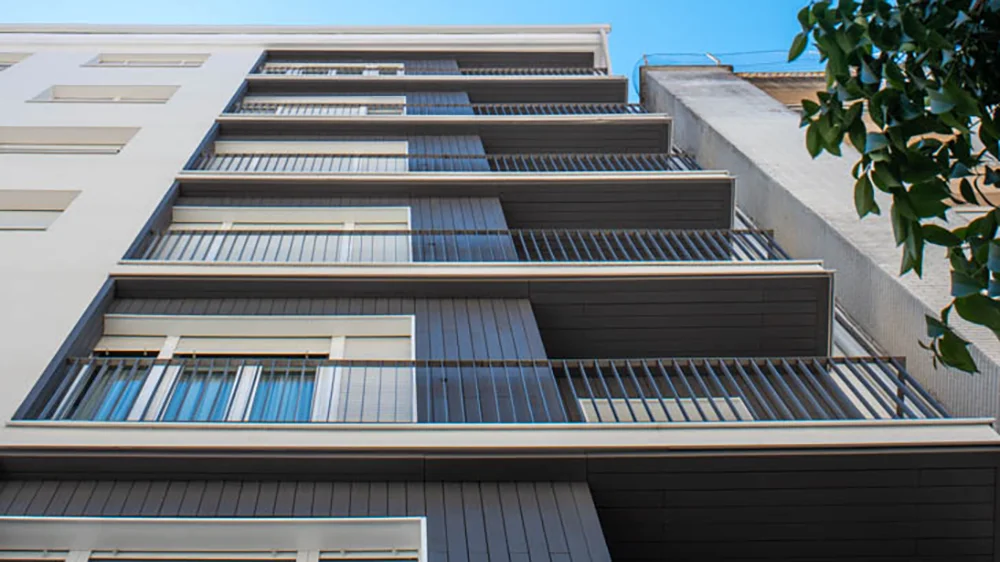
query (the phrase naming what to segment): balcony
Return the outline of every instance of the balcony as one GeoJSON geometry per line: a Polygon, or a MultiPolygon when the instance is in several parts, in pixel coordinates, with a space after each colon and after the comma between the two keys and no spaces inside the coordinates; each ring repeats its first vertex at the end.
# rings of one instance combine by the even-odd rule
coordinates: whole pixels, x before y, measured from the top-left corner
{"type": "Polygon", "coordinates": [[[605,68],[579,67],[457,67],[453,70],[448,70],[425,68],[404,68],[403,64],[393,63],[308,63],[286,62],[268,62],[255,71],[255,74],[293,76],[383,77],[391,77],[407,75],[420,76],[454,75],[469,76],[608,76],[605,68]]]}
{"type": "Polygon", "coordinates": [[[642,104],[620,103],[502,103],[436,104],[384,103],[375,101],[366,103],[337,102],[333,103],[313,103],[293,101],[265,102],[248,99],[236,103],[226,113],[236,115],[272,115],[296,117],[340,117],[363,116],[437,115],[519,116],[600,115],[623,115],[646,114],[642,104]]]}
{"type": "Polygon", "coordinates": [[[660,359],[473,361],[356,361],[245,357],[185,358],[162,360],[146,357],[84,357],[68,360],[61,383],[27,419],[118,422],[383,423],[610,423],[789,422],[843,420],[923,420],[949,417],[942,407],[911,378],[897,358],[660,359]]]}
{"type": "Polygon", "coordinates": [[[769,261],[790,259],[767,231],[739,230],[474,230],[452,231],[417,230],[368,231],[318,230],[270,230],[256,229],[222,230],[172,229],[153,233],[126,259],[142,261],[275,264],[314,263],[501,262],[629,262],[685,262],[708,261],[735,262],[769,261]]]}
{"type": "Polygon", "coordinates": [[[230,152],[219,154],[210,149],[197,156],[190,169],[196,171],[234,173],[331,174],[426,172],[522,172],[535,173],[558,172],[656,172],[689,170],[689,161],[682,156],[669,153],[633,153],[629,152],[609,153],[487,154],[339,154],[302,152],[298,153],[249,153],[230,152]]]}

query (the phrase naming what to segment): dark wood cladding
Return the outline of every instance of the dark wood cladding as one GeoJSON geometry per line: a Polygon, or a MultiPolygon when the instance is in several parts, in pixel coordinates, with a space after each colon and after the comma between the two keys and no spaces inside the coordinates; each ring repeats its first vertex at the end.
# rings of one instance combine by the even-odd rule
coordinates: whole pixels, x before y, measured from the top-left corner
{"type": "Polygon", "coordinates": [[[732,227],[734,182],[729,178],[700,179],[591,180],[586,179],[553,181],[519,179],[512,173],[512,181],[469,178],[422,182],[335,180],[291,183],[270,181],[183,179],[181,186],[182,201],[192,201],[196,198],[230,198],[235,189],[244,197],[269,199],[277,197],[305,202],[312,198],[324,198],[333,193],[340,197],[358,200],[362,198],[408,198],[415,202],[423,198],[487,197],[499,199],[509,228],[640,228],[663,229],[723,229],[732,227]]]}
{"type": "Polygon", "coordinates": [[[605,281],[559,285],[533,284],[530,298],[546,348],[552,358],[586,358],[598,353],[603,357],[671,357],[730,356],[741,357],[820,356],[828,354],[831,279],[827,276],[802,277],[778,276],[766,278],[677,279],[666,282],[634,280],[627,289],[605,281]]]}
{"type": "Polygon", "coordinates": [[[515,80],[505,77],[486,78],[449,75],[386,78],[339,80],[335,77],[327,77],[250,75],[247,80],[249,93],[255,95],[277,95],[298,94],[321,95],[352,94],[392,94],[418,92],[466,92],[473,103],[542,103],[547,102],[568,103],[575,102],[624,103],[628,101],[628,86],[626,77],[601,77],[583,76],[561,77],[531,76],[519,77],[515,80]]]}
{"type": "MultiPolygon", "coordinates": [[[[431,122],[404,117],[361,122],[358,118],[346,124],[320,119],[298,121],[281,117],[255,120],[241,116],[233,120],[224,120],[220,126],[222,135],[228,137],[298,139],[333,138],[339,135],[369,135],[373,136],[398,135],[420,136],[479,135],[488,154],[564,153],[571,152],[601,153],[618,152],[658,153],[669,152],[670,122],[664,118],[652,116],[619,116],[596,118],[561,119],[545,121],[545,118],[528,118],[513,122],[490,122],[489,118],[471,117],[467,120],[448,119],[431,122]]],[[[410,153],[419,153],[412,146],[410,153]]]]}
{"type": "Polygon", "coordinates": [[[661,561],[668,552],[670,561],[804,561],[829,562],[847,560],[944,562],[949,561],[979,562],[994,561],[995,514],[996,460],[956,453],[934,456],[891,454],[848,457],[806,457],[784,456],[769,458],[716,457],[711,459],[645,458],[590,458],[587,475],[613,558],[617,562],[661,561]]]}
{"type": "Polygon", "coordinates": [[[510,359],[527,358],[542,359],[546,357],[529,302],[524,299],[424,299],[383,297],[379,298],[185,298],[150,299],[121,298],[113,301],[108,309],[108,313],[183,315],[383,315],[411,314],[416,316],[415,350],[417,359],[510,359]]]}
{"type": "Polygon", "coordinates": [[[588,486],[582,482],[357,482],[248,480],[147,480],[125,481],[91,480],[10,480],[0,483],[0,513],[9,516],[251,517],[378,517],[427,516],[428,560],[439,562],[517,561],[522,562],[611,562],[588,486]]]}
{"type": "MultiPolygon", "coordinates": [[[[397,277],[355,279],[344,277],[309,280],[286,278],[246,280],[237,285],[224,278],[211,277],[156,279],[131,278],[118,280],[120,297],[202,302],[220,294],[229,294],[228,307],[207,309],[205,313],[231,313],[213,310],[241,310],[236,303],[279,303],[291,300],[304,311],[312,310],[311,302],[329,302],[344,299],[382,309],[395,298],[436,299],[515,298],[529,301],[550,358],[748,356],[821,356],[829,354],[832,278],[830,272],[812,274],[716,277],[612,278],[489,278],[485,276],[469,279],[397,277]]],[[[441,329],[440,325],[431,323],[427,330],[441,329]]],[[[418,346],[423,333],[417,332],[418,346]]]]}
{"type": "Polygon", "coordinates": [[[266,61],[271,63],[294,62],[404,62],[407,68],[415,65],[456,64],[460,67],[592,67],[595,61],[592,52],[567,52],[549,51],[541,52],[507,51],[371,51],[269,49],[267,55],[266,61]]]}

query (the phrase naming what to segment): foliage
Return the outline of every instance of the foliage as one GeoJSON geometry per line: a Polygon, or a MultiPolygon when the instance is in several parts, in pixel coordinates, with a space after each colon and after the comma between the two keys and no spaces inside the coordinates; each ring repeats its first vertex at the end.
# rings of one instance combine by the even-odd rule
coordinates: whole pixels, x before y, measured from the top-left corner
{"type": "Polygon", "coordinates": [[[926,317],[929,342],[923,345],[942,363],[969,372],[977,371],[967,344],[948,324],[952,311],[971,323],[987,327],[1000,339],[1000,242],[997,238],[1000,210],[987,208],[968,225],[944,224],[951,207],[960,204],[988,205],[984,192],[1000,187],[1000,170],[995,159],[1000,157],[1000,0],[840,0],[814,0],[797,14],[802,30],[792,43],[788,60],[797,59],[812,41],[825,64],[827,90],[818,94],[818,102],[803,100],[807,149],[814,158],[825,151],[838,157],[847,141],[862,155],[854,168],[854,204],[860,217],[883,212],[875,198],[875,189],[891,195],[890,217],[897,245],[902,247],[901,275],[911,271],[922,276],[925,245],[946,247],[951,270],[951,301],[938,317],[926,317]],[[863,119],[865,112],[871,121],[868,128],[863,119]]]}

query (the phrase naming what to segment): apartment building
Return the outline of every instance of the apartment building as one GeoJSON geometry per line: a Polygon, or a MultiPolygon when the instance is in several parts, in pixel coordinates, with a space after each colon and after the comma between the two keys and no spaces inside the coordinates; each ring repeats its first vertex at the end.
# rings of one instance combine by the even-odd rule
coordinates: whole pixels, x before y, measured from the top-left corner
{"type": "Polygon", "coordinates": [[[628,101],[627,80],[610,69],[607,26],[413,28],[0,26],[0,310],[0,352],[4,358],[0,410],[0,559],[42,561],[306,561],[995,560],[998,555],[998,443],[991,419],[955,415],[907,371],[907,358],[883,354],[833,303],[835,272],[816,259],[793,259],[768,231],[756,229],[734,205],[743,179],[674,147],[674,130],[691,123],[628,101]]]}

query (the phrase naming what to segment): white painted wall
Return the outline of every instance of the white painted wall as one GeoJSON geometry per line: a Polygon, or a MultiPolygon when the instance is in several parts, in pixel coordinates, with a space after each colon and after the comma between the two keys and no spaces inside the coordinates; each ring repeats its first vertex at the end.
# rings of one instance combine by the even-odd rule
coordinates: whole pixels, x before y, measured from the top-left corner
{"type": "Polygon", "coordinates": [[[141,129],[118,155],[58,155],[0,154],[0,189],[37,190],[80,190],[80,194],[46,231],[30,232],[0,231],[0,360],[2,379],[0,390],[0,419],[8,421],[57,350],[173,182],[174,177],[208,131],[264,49],[259,46],[186,45],[174,48],[169,42],[140,46],[130,45],[121,38],[79,36],[74,43],[63,37],[60,46],[26,41],[23,36],[0,34],[0,52],[31,52],[30,56],[0,74],[0,126],[74,126],[137,127],[141,129]],[[166,104],[54,103],[28,102],[46,89],[58,85],[167,85],[180,87],[166,104]],[[150,52],[206,52],[212,54],[200,68],[99,68],[82,66],[101,52],[150,52]]]}

